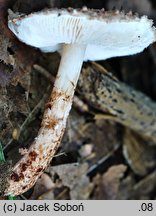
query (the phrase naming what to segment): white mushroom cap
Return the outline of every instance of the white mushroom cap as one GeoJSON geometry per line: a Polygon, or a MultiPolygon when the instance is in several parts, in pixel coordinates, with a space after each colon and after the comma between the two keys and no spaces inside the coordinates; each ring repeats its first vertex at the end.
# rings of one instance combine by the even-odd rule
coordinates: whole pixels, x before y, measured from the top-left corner
{"type": "Polygon", "coordinates": [[[61,46],[63,43],[68,44],[82,44],[86,45],[86,50],[84,60],[101,60],[113,57],[131,55],[142,51],[152,43],[155,41],[156,36],[156,32],[152,22],[145,16],[139,18],[130,14],[125,14],[121,12],[108,12],[96,10],[78,9],[54,9],[31,14],[27,16],[19,16],[9,21],[9,27],[20,40],[27,44],[38,48],[45,52],[61,51],[61,46]]]}

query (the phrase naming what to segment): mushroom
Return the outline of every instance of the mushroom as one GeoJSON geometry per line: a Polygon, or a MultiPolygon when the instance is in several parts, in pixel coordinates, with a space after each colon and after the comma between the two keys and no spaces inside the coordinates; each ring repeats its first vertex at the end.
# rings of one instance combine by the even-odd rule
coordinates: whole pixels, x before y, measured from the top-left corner
{"type": "Polygon", "coordinates": [[[26,154],[22,158],[13,168],[12,173],[8,181],[8,188],[4,191],[5,195],[17,195],[23,193],[33,186],[38,178],[49,164],[59,145],[65,130],[67,120],[72,103],[74,93],[81,69],[83,61],[92,60],[104,60],[112,57],[130,55],[138,53],[155,41],[155,29],[153,26],[153,22],[145,16],[139,18],[131,13],[125,14],[123,12],[115,11],[111,11],[105,12],[104,9],[100,10],[91,10],[86,8],[80,9],[54,9],[46,10],[28,15],[18,15],[14,14],[13,18],[9,18],[8,25],[11,31],[23,42],[34,47],[39,48],[41,51],[48,52],[60,51],[61,55],[61,60],[53,90],[50,97],[49,101],[46,106],[40,129],[37,136],[26,154]]]}

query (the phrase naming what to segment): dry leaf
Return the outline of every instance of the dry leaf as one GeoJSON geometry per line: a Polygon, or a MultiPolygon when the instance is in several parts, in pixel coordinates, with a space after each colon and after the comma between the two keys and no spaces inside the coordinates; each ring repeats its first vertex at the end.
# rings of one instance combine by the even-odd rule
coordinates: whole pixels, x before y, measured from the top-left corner
{"type": "Polygon", "coordinates": [[[28,198],[32,200],[36,199],[35,200],[42,196],[44,194],[49,191],[53,188],[54,188],[55,184],[53,183],[51,179],[47,174],[43,173],[36,183],[34,187],[34,190],[30,198],[28,198]]]}
{"type": "Polygon", "coordinates": [[[154,169],[154,171],[145,177],[140,180],[141,181],[136,182],[135,178],[134,180],[134,176],[132,173],[129,175],[124,179],[123,180],[120,185],[119,191],[117,197],[117,199],[122,200],[130,200],[128,199],[135,200],[146,200],[153,199],[153,195],[156,193],[154,192],[156,185],[156,172],[154,169]]]}
{"type": "Polygon", "coordinates": [[[50,173],[54,176],[55,173],[58,173],[57,174],[61,180],[63,185],[68,187],[69,189],[70,187],[70,195],[71,199],[88,199],[89,196],[93,188],[93,186],[90,182],[89,178],[87,176],[88,165],[86,163],[84,164],[79,165],[75,164],[71,164],[61,165],[53,167],[50,168],[50,173]]]}
{"type": "Polygon", "coordinates": [[[123,141],[123,154],[132,170],[138,175],[144,175],[148,173],[148,171],[155,167],[156,163],[155,158],[155,148],[148,145],[148,141],[147,141],[143,139],[138,135],[134,132],[128,129],[125,129],[125,131],[123,141]]]}
{"type": "Polygon", "coordinates": [[[120,184],[120,181],[124,174],[127,169],[128,168],[124,165],[122,164],[120,165],[115,165],[109,168],[106,173],[103,174],[103,176],[98,175],[94,180],[95,184],[97,184],[97,188],[96,188],[95,192],[97,199],[101,199],[112,200],[116,199],[120,184]]]}

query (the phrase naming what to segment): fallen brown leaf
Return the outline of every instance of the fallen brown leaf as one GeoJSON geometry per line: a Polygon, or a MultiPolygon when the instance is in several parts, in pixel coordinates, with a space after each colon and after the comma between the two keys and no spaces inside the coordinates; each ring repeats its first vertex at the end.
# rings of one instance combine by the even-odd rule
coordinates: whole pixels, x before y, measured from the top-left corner
{"type": "Polygon", "coordinates": [[[98,175],[94,178],[94,183],[98,185],[97,186],[95,190],[95,197],[96,195],[97,199],[112,200],[116,199],[120,184],[120,181],[124,174],[127,168],[125,165],[121,164],[122,165],[115,165],[109,168],[106,173],[105,172],[102,176],[98,175]]]}
{"type": "Polygon", "coordinates": [[[40,197],[44,194],[49,191],[53,188],[54,188],[54,184],[55,185],[52,180],[47,174],[43,173],[36,183],[34,189],[34,190],[30,198],[28,199],[34,200],[38,199],[40,197]]]}
{"type": "Polygon", "coordinates": [[[73,199],[87,199],[89,196],[93,188],[93,185],[90,181],[86,174],[87,174],[88,165],[85,163],[83,164],[78,165],[76,164],[71,164],[61,165],[53,167],[50,168],[50,172],[53,177],[56,172],[58,175],[63,185],[68,187],[69,189],[70,187],[70,198],[73,199]]]}

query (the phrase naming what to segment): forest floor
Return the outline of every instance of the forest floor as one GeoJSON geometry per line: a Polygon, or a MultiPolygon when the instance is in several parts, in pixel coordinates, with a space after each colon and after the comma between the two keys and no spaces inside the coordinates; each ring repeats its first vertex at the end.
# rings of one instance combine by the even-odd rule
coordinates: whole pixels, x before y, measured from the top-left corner
{"type": "MultiPolygon", "coordinates": [[[[105,75],[110,78],[110,83],[113,84],[114,78],[126,90],[130,86],[138,95],[141,93],[150,99],[152,106],[156,106],[156,44],[153,44],[142,53],[133,56],[116,58],[97,62],[87,62],[83,64],[81,76],[76,91],[73,107],[71,111],[65,133],[61,145],[49,166],[36,183],[35,186],[24,194],[17,197],[16,199],[100,199],[108,200],[113,199],[156,199],[156,141],[142,133],[138,133],[129,122],[125,124],[112,116],[111,111],[112,107],[106,109],[96,101],[90,101],[89,98],[93,98],[96,88],[93,93],[86,89],[89,75],[88,71],[93,71],[98,74],[104,71],[103,80],[105,75]]],[[[51,0],[0,0],[0,113],[0,139],[6,160],[11,162],[14,165],[19,159],[23,150],[28,149],[38,132],[42,118],[44,108],[50,94],[60,61],[60,57],[58,53],[46,54],[42,53],[38,50],[24,44],[17,40],[7,27],[7,11],[10,7],[13,11],[19,11],[26,14],[46,8],[55,7],[81,7],[85,5],[90,8],[110,10],[115,7],[120,10],[122,8],[127,12],[131,10],[142,15],[146,15],[153,20],[156,26],[156,4],[154,0],[131,0],[127,1],[117,0],[108,0],[104,1],[98,0],[57,1],[51,0]]],[[[129,102],[124,108],[131,110],[131,106],[129,102]]],[[[156,121],[156,114],[152,119],[156,121]]]]}

